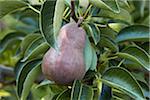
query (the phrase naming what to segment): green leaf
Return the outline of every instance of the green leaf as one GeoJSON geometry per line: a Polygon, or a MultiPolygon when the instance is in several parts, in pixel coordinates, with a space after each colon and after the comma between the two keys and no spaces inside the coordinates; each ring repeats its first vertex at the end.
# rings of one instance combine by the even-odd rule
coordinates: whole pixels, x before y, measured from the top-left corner
{"type": "Polygon", "coordinates": [[[35,42],[38,42],[36,41],[33,43],[31,45],[27,50],[27,52],[30,52],[26,55],[25,55],[24,59],[21,61],[25,61],[31,59],[29,60],[39,57],[43,57],[43,53],[44,55],[45,53],[49,48],[49,46],[46,42],[42,43],[38,46],[36,45],[38,47],[35,47],[35,42]]]}
{"type": "Polygon", "coordinates": [[[17,46],[18,48],[22,40],[18,38],[14,38],[9,40],[4,44],[0,46],[3,46],[1,47],[0,48],[0,54],[4,53],[6,50],[13,50],[17,49],[17,46]]]}
{"type": "Polygon", "coordinates": [[[41,59],[35,59],[31,61],[30,61],[23,65],[21,69],[19,70],[18,75],[16,80],[17,84],[16,82],[17,86],[17,93],[19,97],[21,97],[24,87],[24,82],[25,82],[27,77],[31,70],[32,72],[33,68],[37,68],[35,67],[41,63],[41,59]]]}
{"type": "Polygon", "coordinates": [[[33,41],[41,36],[40,34],[31,34],[27,35],[24,39],[21,44],[21,53],[22,51],[23,55],[28,47],[32,42],[33,41]]]}
{"type": "Polygon", "coordinates": [[[119,53],[117,54],[119,57],[128,59],[140,65],[149,71],[150,71],[150,67],[149,58],[150,58],[148,54],[147,55],[147,51],[146,53],[142,48],[135,46],[130,46],[121,51],[124,53],[119,53]]]}
{"type": "Polygon", "coordinates": [[[115,67],[111,68],[108,68],[110,69],[106,70],[102,76],[102,81],[109,86],[116,88],[124,92],[129,95],[135,99],[144,100],[144,96],[141,88],[137,81],[135,79],[130,72],[129,73],[126,69],[119,67],[115,67]]]}
{"type": "Polygon", "coordinates": [[[114,23],[109,23],[108,25],[110,28],[116,32],[117,32],[117,34],[124,28],[128,26],[128,24],[120,22],[116,22],[114,23]]]}
{"type": "Polygon", "coordinates": [[[62,24],[63,14],[65,7],[65,0],[57,0],[56,2],[54,16],[53,26],[54,28],[54,34],[57,36],[60,30],[62,24]]]}
{"type": "Polygon", "coordinates": [[[26,78],[23,84],[23,88],[21,98],[21,100],[26,100],[27,97],[34,82],[37,77],[41,72],[41,65],[40,67],[41,63],[38,64],[30,71],[26,77],[26,78]]]}
{"type": "Polygon", "coordinates": [[[99,29],[96,25],[90,24],[88,26],[87,24],[88,30],[87,30],[89,33],[89,35],[90,33],[94,41],[95,45],[100,41],[100,30],[99,29]]]}
{"type": "Polygon", "coordinates": [[[92,57],[92,61],[91,65],[89,69],[92,70],[96,70],[97,62],[97,57],[96,52],[94,48],[92,48],[92,52],[93,56],[92,57]]]}
{"type": "Polygon", "coordinates": [[[12,33],[8,33],[0,42],[0,52],[2,52],[8,47],[12,47],[13,43],[15,43],[15,40],[17,42],[18,40],[19,42],[24,39],[22,38],[27,34],[20,32],[10,32],[12,33]]]}
{"type": "Polygon", "coordinates": [[[44,41],[43,37],[40,37],[36,39],[30,44],[25,52],[25,56],[24,54],[25,57],[32,52],[35,48],[43,43],[44,43],[44,41]]]}
{"type": "Polygon", "coordinates": [[[97,14],[99,15],[97,16],[101,17],[110,18],[116,20],[120,20],[125,22],[130,23],[132,22],[132,18],[130,14],[127,10],[123,9],[122,10],[121,8],[119,13],[115,13],[111,11],[103,10],[99,11],[101,12],[97,14]]]}
{"type": "Polygon", "coordinates": [[[149,87],[146,83],[142,82],[139,81],[139,83],[141,86],[145,97],[150,98],[150,94],[149,87]]]}
{"type": "Polygon", "coordinates": [[[0,19],[6,15],[10,13],[20,9],[25,8],[28,6],[27,4],[21,1],[12,1],[8,0],[10,1],[0,1],[0,19]]]}
{"type": "Polygon", "coordinates": [[[70,92],[72,92],[68,89],[66,89],[60,93],[57,97],[56,100],[70,100],[70,92]]]}
{"type": "Polygon", "coordinates": [[[39,37],[32,42],[30,44],[26,50],[24,55],[24,59],[21,61],[26,61],[28,59],[32,59],[36,57],[42,56],[48,49],[49,47],[47,43],[45,42],[44,41],[43,37],[39,37]]]}
{"type": "Polygon", "coordinates": [[[136,0],[134,1],[133,1],[135,8],[135,10],[139,12],[141,17],[145,16],[144,15],[144,12],[145,4],[149,2],[145,2],[147,1],[145,0],[138,1],[136,0]]]}
{"type": "Polygon", "coordinates": [[[117,52],[119,49],[117,45],[111,38],[104,36],[102,36],[100,42],[100,46],[109,48],[111,50],[114,52],[117,52]]]}
{"type": "Polygon", "coordinates": [[[93,89],[90,87],[86,85],[85,85],[78,81],[74,81],[71,93],[71,100],[93,100],[94,92],[93,94],[93,89]]]}
{"type": "Polygon", "coordinates": [[[109,27],[101,27],[100,30],[101,31],[101,35],[104,35],[114,40],[116,38],[117,34],[117,32],[116,32],[112,29],[110,28],[112,27],[107,26],[109,27]]]}
{"type": "Polygon", "coordinates": [[[53,28],[53,20],[56,2],[56,0],[51,0],[53,1],[49,0],[51,1],[47,0],[49,1],[44,2],[44,4],[42,5],[40,17],[40,29],[42,34],[44,38],[51,47],[55,48],[55,42],[56,44],[54,35],[55,34],[53,28]]]}
{"type": "Polygon", "coordinates": [[[87,36],[86,37],[86,41],[84,51],[84,60],[86,67],[86,71],[89,71],[87,70],[91,67],[92,61],[92,55],[93,57],[92,48],[90,42],[87,36]]]}
{"type": "Polygon", "coordinates": [[[55,84],[54,83],[54,82],[47,80],[42,81],[39,85],[37,85],[34,89],[34,91],[33,89],[35,100],[36,98],[40,100],[42,99],[47,100],[47,99],[52,100],[56,100],[57,96],[65,90],[66,90],[66,87],[55,84]],[[54,98],[56,99],[53,99],[54,98]]]}
{"type": "Polygon", "coordinates": [[[97,7],[100,8],[112,11],[116,13],[119,13],[120,11],[119,6],[117,0],[110,0],[112,1],[108,0],[103,1],[105,0],[101,1],[103,0],[90,0],[90,2],[92,5],[97,7]]]}
{"type": "Polygon", "coordinates": [[[149,41],[149,27],[141,25],[134,25],[127,27],[121,30],[118,35],[116,39],[116,42],[133,41],[149,41]]]}

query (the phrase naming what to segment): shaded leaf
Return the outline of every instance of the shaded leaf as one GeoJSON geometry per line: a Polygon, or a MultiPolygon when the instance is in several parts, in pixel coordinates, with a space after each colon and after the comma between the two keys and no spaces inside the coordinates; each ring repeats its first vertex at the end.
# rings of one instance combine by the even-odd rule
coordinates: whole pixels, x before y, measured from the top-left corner
{"type": "Polygon", "coordinates": [[[143,100],[144,98],[144,96],[142,90],[140,86],[133,76],[126,70],[124,68],[118,67],[114,67],[112,68],[108,68],[110,69],[106,70],[102,76],[102,81],[109,86],[116,88],[124,92],[134,98],[137,99],[143,100]]]}
{"type": "Polygon", "coordinates": [[[111,87],[108,86],[104,84],[102,86],[101,96],[100,94],[100,99],[98,100],[111,100],[112,94],[112,92],[111,87]]]}
{"type": "Polygon", "coordinates": [[[124,9],[120,9],[120,12],[119,13],[115,13],[111,11],[103,10],[100,11],[100,13],[98,13],[99,18],[100,17],[109,18],[117,20],[120,20],[125,22],[130,23],[132,22],[132,18],[129,12],[124,9]]]}
{"type": "Polygon", "coordinates": [[[29,45],[36,39],[42,36],[39,34],[30,34],[28,35],[24,38],[24,39],[21,44],[21,50],[23,54],[24,54],[29,45]]]}
{"type": "Polygon", "coordinates": [[[0,1],[0,19],[4,16],[14,11],[18,10],[22,8],[24,8],[28,6],[27,4],[21,1],[0,1]]]}
{"type": "Polygon", "coordinates": [[[92,55],[92,61],[91,65],[89,69],[92,70],[96,70],[97,62],[97,57],[96,52],[94,48],[92,48],[92,53],[93,57],[92,55]]]}
{"type": "Polygon", "coordinates": [[[149,27],[141,25],[134,25],[127,27],[121,30],[118,35],[116,39],[116,42],[133,41],[149,41],[149,27]]]}
{"type": "MultiPolygon", "coordinates": [[[[137,0],[139,1],[135,0],[133,2],[135,7],[135,11],[136,9],[140,14],[141,17],[145,16],[144,15],[144,10],[146,2],[146,0],[139,0],[141,1],[137,0]]],[[[147,3],[148,3],[148,2],[147,1],[147,3]]]]}
{"type": "Polygon", "coordinates": [[[93,91],[94,90],[90,87],[86,85],[85,85],[78,81],[74,81],[71,93],[71,100],[93,100],[93,95],[94,97],[93,91]]]}
{"type": "Polygon", "coordinates": [[[21,100],[26,100],[27,97],[29,93],[34,82],[37,77],[41,72],[41,68],[40,64],[42,63],[37,64],[31,71],[30,71],[26,77],[26,78],[23,84],[23,88],[21,98],[21,100]]]}
{"type": "Polygon", "coordinates": [[[70,100],[70,95],[71,91],[68,89],[66,89],[60,93],[57,97],[56,100],[70,100]]]}
{"type": "Polygon", "coordinates": [[[101,1],[103,0],[90,0],[90,3],[94,6],[98,6],[96,7],[100,8],[112,11],[116,13],[119,13],[120,11],[120,10],[117,0],[111,0],[113,1],[105,0],[101,1]]]}
{"type": "Polygon", "coordinates": [[[18,42],[17,41],[21,42],[22,39],[23,41],[23,39],[26,34],[21,32],[10,32],[12,33],[8,33],[0,42],[0,52],[2,52],[8,47],[12,47],[12,44],[16,42],[14,41],[18,42]]]}
{"type": "Polygon", "coordinates": [[[100,41],[100,30],[99,29],[96,25],[90,24],[89,23],[88,28],[90,33],[88,34],[92,34],[91,35],[94,41],[95,45],[100,41]]]}
{"type": "Polygon", "coordinates": [[[23,91],[24,85],[24,83],[28,75],[33,68],[36,68],[34,67],[41,63],[41,59],[35,59],[31,61],[30,61],[23,65],[21,69],[19,70],[18,75],[16,80],[17,84],[16,82],[17,86],[17,93],[20,98],[21,96],[23,91]]]}
{"type": "Polygon", "coordinates": [[[100,28],[101,34],[102,35],[104,35],[114,40],[116,38],[117,34],[117,32],[116,32],[112,29],[110,28],[112,27],[107,26],[109,27],[104,27],[100,28]]]}
{"type": "Polygon", "coordinates": [[[86,41],[84,49],[84,60],[86,67],[86,71],[89,71],[87,70],[91,67],[92,61],[92,57],[93,55],[91,45],[89,40],[87,36],[86,37],[86,41]]]}
{"type": "Polygon", "coordinates": [[[100,42],[100,46],[109,48],[111,50],[114,52],[117,52],[119,49],[116,43],[111,39],[105,36],[102,36],[100,42]]]}
{"type": "Polygon", "coordinates": [[[54,35],[55,34],[53,28],[53,21],[54,13],[55,9],[56,1],[52,0],[54,1],[49,0],[51,1],[47,0],[49,1],[44,2],[44,4],[42,5],[40,17],[40,29],[42,34],[44,38],[48,43],[51,47],[55,48],[55,42],[56,44],[54,35]]]}
{"type": "Polygon", "coordinates": [[[30,51],[32,51],[30,53],[26,55],[24,59],[21,61],[26,61],[27,60],[36,58],[44,56],[42,55],[46,53],[45,52],[49,49],[49,45],[45,42],[43,43],[42,43],[38,46],[36,48],[32,48],[35,46],[33,45],[32,44],[30,48],[27,49],[30,51]],[[30,49],[31,50],[29,50],[29,49],[30,49]]]}
{"type": "Polygon", "coordinates": [[[148,56],[147,52],[145,52],[142,48],[135,46],[130,46],[121,51],[123,52],[122,55],[123,53],[122,57],[124,57],[132,61],[133,61],[142,66],[149,71],[150,71],[149,54],[148,56]]]}

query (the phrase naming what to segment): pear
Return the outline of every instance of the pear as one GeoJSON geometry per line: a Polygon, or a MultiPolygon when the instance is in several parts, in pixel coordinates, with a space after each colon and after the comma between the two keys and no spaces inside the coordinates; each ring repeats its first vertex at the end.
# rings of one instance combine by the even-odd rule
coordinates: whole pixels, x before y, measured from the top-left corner
{"type": "Polygon", "coordinates": [[[58,84],[60,84],[64,85],[72,83],[75,80],[82,80],[86,72],[85,67],[83,52],[84,50],[86,37],[86,33],[84,29],[83,28],[78,26],[79,24],[74,22],[70,22],[62,27],[60,30],[57,40],[58,48],[58,50],[53,49],[55,48],[50,48],[46,53],[43,58],[42,65],[42,71],[43,73],[49,80],[54,81],[58,84]]]}

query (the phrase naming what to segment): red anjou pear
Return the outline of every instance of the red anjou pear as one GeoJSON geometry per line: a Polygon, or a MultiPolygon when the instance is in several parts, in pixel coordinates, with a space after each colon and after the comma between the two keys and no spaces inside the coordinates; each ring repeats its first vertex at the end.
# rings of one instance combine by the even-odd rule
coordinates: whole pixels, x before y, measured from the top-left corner
{"type": "Polygon", "coordinates": [[[54,81],[58,84],[66,85],[71,83],[75,80],[81,80],[84,76],[86,72],[85,67],[83,52],[84,51],[86,36],[86,34],[83,28],[78,26],[78,23],[72,22],[70,22],[62,27],[60,30],[57,40],[58,47],[58,51],[53,48],[50,48],[44,56],[43,58],[42,67],[42,71],[45,76],[50,80],[54,81]]]}

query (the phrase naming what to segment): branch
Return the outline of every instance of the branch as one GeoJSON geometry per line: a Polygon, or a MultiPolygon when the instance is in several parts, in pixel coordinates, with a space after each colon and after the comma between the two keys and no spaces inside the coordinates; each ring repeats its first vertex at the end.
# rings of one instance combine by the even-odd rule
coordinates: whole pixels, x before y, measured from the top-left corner
{"type": "Polygon", "coordinates": [[[71,16],[77,23],[78,20],[75,15],[75,0],[71,0],[71,16]]]}

